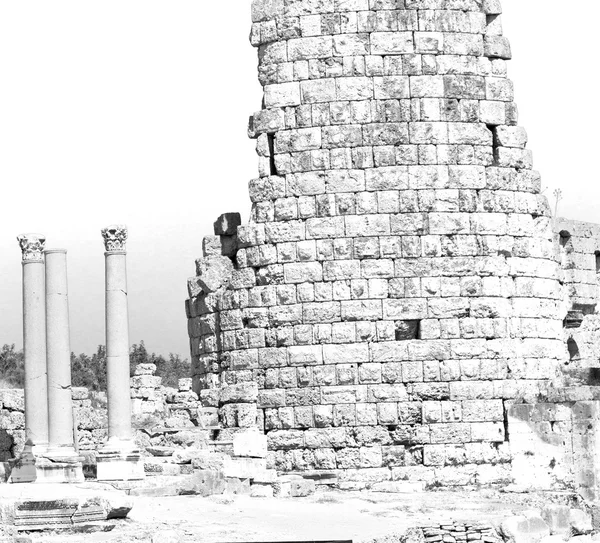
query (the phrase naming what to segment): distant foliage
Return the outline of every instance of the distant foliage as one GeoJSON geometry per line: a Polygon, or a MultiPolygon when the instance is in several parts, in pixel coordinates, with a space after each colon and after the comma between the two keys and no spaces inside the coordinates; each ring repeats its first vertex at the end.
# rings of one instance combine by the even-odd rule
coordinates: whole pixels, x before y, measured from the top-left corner
{"type": "MultiPolygon", "coordinates": [[[[132,377],[138,363],[148,363],[155,364],[157,368],[156,375],[162,377],[164,386],[177,387],[179,378],[190,377],[190,361],[170,352],[168,358],[154,353],[148,353],[143,341],[132,346],[130,352],[130,373],[132,377]]],[[[82,353],[78,355],[71,353],[72,385],[76,387],[85,387],[93,391],[106,390],[107,385],[106,366],[106,351],[105,346],[99,345],[96,352],[91,356],[82,353]]],[[[22,350],[16,350],[14,345],[5,344],[0,351],[0,388],[22,388],[24,384],[24,356],[22,350]]]]}
{"type": "Polygon", "coordinates": [[[94,355],[90,356],[82,353],[77,356],[71,352],[72,385],[76,387],[85,387],[93,391],[106,390],[107,379],[106,376],[106,348],[101,344],[94,355]]]}
{"type": "Polygon", "coordinates": [[[16,351],[14,343],[11,345],[5,344],[0,351],[0,388],[22,388],[24,385],[24,356],[22,350],[16,351]]]}

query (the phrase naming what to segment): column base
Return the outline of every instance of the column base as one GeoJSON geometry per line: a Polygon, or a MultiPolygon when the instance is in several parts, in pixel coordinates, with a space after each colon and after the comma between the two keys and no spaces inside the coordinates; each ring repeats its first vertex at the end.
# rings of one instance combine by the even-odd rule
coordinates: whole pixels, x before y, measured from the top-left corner
{"type": "Polygon", "coordinates": [[[96,457],[97,467],[97,481],[118,481],[139,480],[145,478],[144,465],[143,459],[140,451],[133,442],[119,441],[110,441],[98,450],[96,457]]]}
{"type": "Polygon", "coordinates": [[[11,470],[8,483],[80,483],[85,481],[82,466],[82,458],[73,450],[60,450],[39,452],[43,448],[37,448],[36,454],[32,450],[31,445],[26,445],[22,453],[17,459],[10,461],[11,470]]]}

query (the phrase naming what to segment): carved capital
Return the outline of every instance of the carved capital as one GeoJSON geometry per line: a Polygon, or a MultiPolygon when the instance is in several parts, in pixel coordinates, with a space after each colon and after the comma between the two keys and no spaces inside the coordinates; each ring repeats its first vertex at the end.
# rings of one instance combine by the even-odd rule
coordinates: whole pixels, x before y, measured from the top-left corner
{"type": "Polygon", "coordinates": [[[45,246],[46,239],[45,236],[37,234],[24,234],[22,235],[16,236],[22,252],[22,262],[43,262],[43,253],[45,246]]]}
{"type": "Polygon", "coordinates": [[[106,252],[124,252],[126,249],[126,241],[128,236],[127,227],[123,225],[112,225],[101,230],[104,241],[106,252]]]}

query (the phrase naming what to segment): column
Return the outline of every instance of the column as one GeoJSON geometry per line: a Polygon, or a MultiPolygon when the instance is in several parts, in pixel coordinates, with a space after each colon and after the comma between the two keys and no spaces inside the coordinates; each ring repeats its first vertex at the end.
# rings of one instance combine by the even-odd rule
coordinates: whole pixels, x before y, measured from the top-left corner
{"type": "Polygon", "coordinates": [[[76,450],[74,441],[73,412],[71,389],[70,337],[68,299],[66,250],[62,249],[45,250],[46,268],[46,341],[48,381],[48,434],[49,442],[48,449],[44,456],[48,461],[49,480],[53,482],[78,482],[83,480],[81,459],[76,450]]]}
{"type": "Polygon", "coordinates": [[[22,253],[23,299],[23,339],[25,379],[24,393],[25,399],[25,419],[26,441],[32,446],[33,454],[45,450],[48,445],[48,407],[46,353],[45,287],[45,270],[43,254],[45,242],[45,237],[37,234],[26,234],[17,237],[22,253]]]}
{"type": "Polygon", "coordinates": [[[128,307],[127,292],[126,243],[128,235],[126,226],[114,225],[101,230],[105,246],[105,311],[107,372],[108,424],[108,442],[98,451],[97,462],[97,480],[129,480],[143,478],[144,474],[140,452],[134,443],[131,420],[131,405],[129,355],[128,307]]]}
{"type": "Polygon", "coordinates": [[[46,238],[38,234],[25,234],[17,237],[22,252],[23,302],[23,339],[25,382],[24,386],[26,442],[24,448],[12,464],[8,481],[12,483],[28,483],[37,481],[40,474],[38,468],[38,455],[46,451],[48,444],[48,408],[46,352],[45,295],[45,272],[43,252],[46,238]]]}

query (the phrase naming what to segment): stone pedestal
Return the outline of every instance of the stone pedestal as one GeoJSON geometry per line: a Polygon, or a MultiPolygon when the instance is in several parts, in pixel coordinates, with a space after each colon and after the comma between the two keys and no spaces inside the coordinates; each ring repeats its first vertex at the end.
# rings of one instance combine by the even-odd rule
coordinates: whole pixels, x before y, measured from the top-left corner
{"type": "Polygon", "coordinates": [[[82,468],[82,459],[76,451],[74,440],[73,413],[71,385],[70,341],[69,328],[66,249],[45,250],[46,264],[46,332],[47,341],[49,440],[48,450],[43,454],[45,461],[41,466],[48,482],[80,482],[84,480],[82,468]]]}
{"type": "Polygon", "coordinates": [[[107,396],[108,400],[108,442],[98,450],[97,461],[97,480],[126,480],[139,479],[145,477],[140,452],[134,443],[131,421],[131,411],[129,354],[126,251],[127,229],[123,226],[111,226],[101,230],[105,245],[106,315],[107,396]]]}
{"type": "Polygon", "coordinates": [[[25,234],[17,238],[22,251],[23,281],[23,334],[25,381],[24,389],[26,445],[12,465],[9,481],[15,483],[36,481],[38,477],[36,466],[36,457],[48,448],[48,420],[45,307],[45,270],[43,252],[46,238],[38,234],[25,234]]]}

